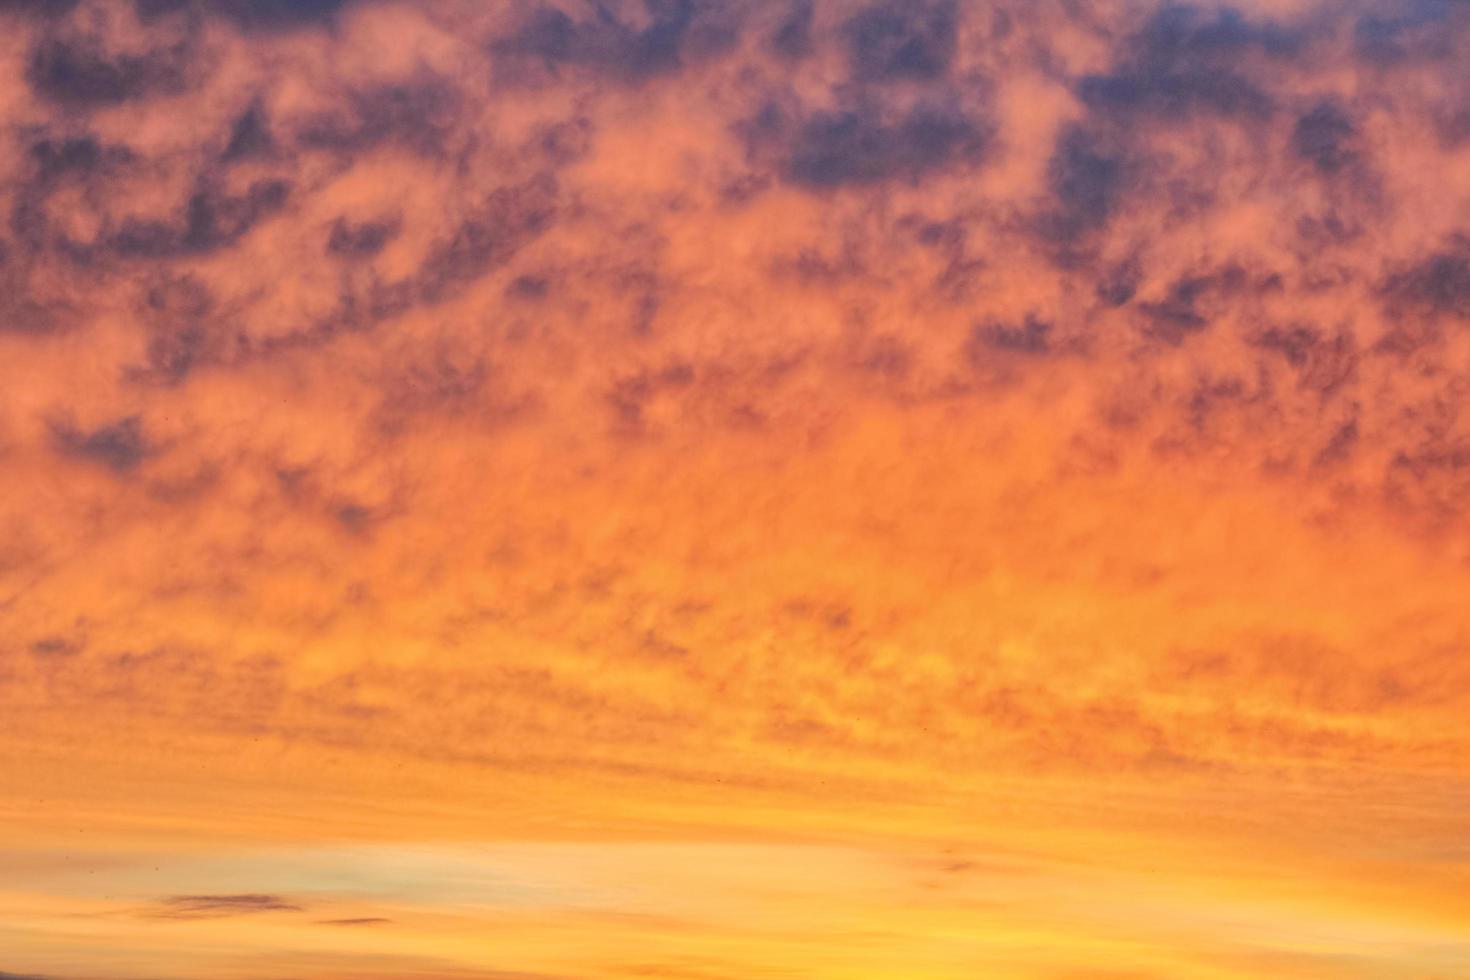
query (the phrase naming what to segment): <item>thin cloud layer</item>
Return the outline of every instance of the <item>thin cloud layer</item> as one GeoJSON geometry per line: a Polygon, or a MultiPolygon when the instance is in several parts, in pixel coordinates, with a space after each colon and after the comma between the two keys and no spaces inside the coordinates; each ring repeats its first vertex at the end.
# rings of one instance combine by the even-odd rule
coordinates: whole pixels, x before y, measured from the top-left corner
{"type": "Polygon", "coordinates": [[[241,894],[237,895],[188,895],[172,896],[159,901],[156,910],[150,914],[157,917],[175,919],[208,919],[271,912],[301,912],[302,908],[278,896],[263,894],[241,894]]]}

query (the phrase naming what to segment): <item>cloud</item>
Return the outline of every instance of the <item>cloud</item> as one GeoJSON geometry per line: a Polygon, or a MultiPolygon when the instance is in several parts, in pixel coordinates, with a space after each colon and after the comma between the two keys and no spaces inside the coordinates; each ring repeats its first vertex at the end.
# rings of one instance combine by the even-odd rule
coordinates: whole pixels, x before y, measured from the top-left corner
{"type": "Polygon", "coordinates": [[[1054,325],[1029,313],[1022,322],[1014,325],[997,322],[976,325],[971,339],[972,357],[980,356],[977,349],[986,347],[998,350],[1030,354],[1046,354],[1053,348],[1050,338],[1054,325]]]}
{"type": "Polygon", "coordinates": [[[41,638],[33,642],[30,646],[30,651],[35,655],[43,657],[62,657],[75,655],[83,650],[86,642],[64,636],[53,635],[41,638]]]}
{"type": "Polygon", "coordinates": [[[86,108],[116,105],[160,94],[177,93],[186,86],[188,49],[180,45],[135,51],[109,51],[102,38],[92,35],[59,35],[44,39],[32,50],[26,75],[27,82],[40,95],[55,102],[86,108]]]}
{"type": "MultiPolygon", "coordinates": [[[[722,5],[686,0],[659,2],[647,2],[645,23],[639,27],[622,19],[612,6],[597,7],[595,16],[578,20],[555,6],[536,5],[517,31],[495,42],[494,50],[547,65],[577,67],[634,82],[679,71],[688,61],[710,56],[730,47],[739,33],[729,13],[722,13],[722,5]]],[[[730,5],[729,12],[739,10],[739,5],[730,5]]]]}
{"type": "Polygon", "coordinates": [[[30,146],[30,153],[35,163],[37,180],[43,184],[51,184],[70,175],[89,176],[109,168],[125,164],[134,158],[126,146],[104,146],[92,134],[62,138],[42,138],[30,146]]]}
{"type": "Polygon", "coordinates": [[[333,226],[327,242],[327,251],[348,258],[366,258],[378,254],[397,233],[398,229],[393,221],[369,221],[354,225],[340,218],[333,226]]]}
{"type": "Polygon", "coordinates": [[[773,104],[744,127],[757,151],[776,152],[783,177],[791,183],[811,189],[874,184],[895,179],[913,181],[952,165],[976,163],[988,147],[987,128],[955,108],[942,104],[919,104],[897,112],[873,105],[809,112],[793,118],[773,104]]]}
{"type": "Polygon", "coordinates": [[[772,50],[782,57],[789,59],[800,59],[810,54],[813,48],[812,28],[815,6],[812,0],[793,0],[769,36],[768,42],[772,50]]]}
{"type": "Polygon", "coordinates": [[[241,194],[229,195],[212,186],[202,186],[190,195],[179,219],[172,222],[129,217],[108,244],[122,258],[157,259],[218,250],[229,247],[259,224],[281,210],[288,201],[291,188],[288,182],[276,178],[254,182],[241,194]]]}
{"type": "Polygon", "coordinates": [[[1079,239],[1104,227],[1120,206],[1127,186],[1128,164],[1116,142],[1075,124],[1060,134],[1047,165],[1047,184],[1055,202],[1042,211],[1041,228],[1046,236],[1059,245],[1074,250],[1079,239]]]}
{"type": "Polygon", "coordinates": [[[1218,272],[1185,275],[1168,284],[1163,294],[1157,300],[1140,302],[1139,308],[1151,322],[1150,328],[1158,336],[1175,341],[1189,332],[1204,329],[1210,325],[1210,317],[1201,305],[1208,297],[1238,290],[1244,285],[1245,275],[1243,270],[1237,267],[1230,267],[1218,272]]]}
{"type": "Polygon", "coordinates": [[[1396,310],[1413,315],[1446,315],[1456,318],[1470,317],[1470,238],[1457,235],[1428,254],[1407,264],[1387,277],[1380,287],[1385,300],[1396,310]]]}
{"type": "Polygon", "coordinates": [[[437,302],[478,279],[507,261],[527,241],[542,233],[554,219],[556,187],[553,180],[538,178],[519,186],[496,189],[484,203],[470,209],[449,234],[432,245],[418,273],[415,290],[426,302],[437,302]]]}
{"type": "Polygon", "coordinates": [[[135,468],[151,454],[152,449],[148,443],[139,416],[129,416],[88,431],[79,429],[69,422],[59,421],[51,423],[55,446],[64,454],[80,459],[98,463],[120,474],[125,473],[135,468]]]}
{"type": "Polygon", "coordinates": [[[307,120],[295,133],[296,142],[304,149],[338,151],[350,156],[391,141],[426,154],[442,153],[445,140],[454,125],[457,97],[455,89],[442,79],[425,76],[388,83],[350,92],[344,108],[307,120]]]}
{"type": "Polygon", "coordinates": [[[1370,63],[1401,64],[1415,57],[1432,59],[1446,57],[1453,49],[1453,34],[1444,32],[1445,22],[1454,20],[1454,4],[1420,2],[1405,5],[1400,9],[1382,12],[1364,13],[1357,16],[1352,31],[1356,53],[1370,63]]]}
{"type": "Polygon", "coordinates": [[[235,119],[231,126],[229,138],[221,157],[224,163],[244,159],[270,156],[277,147],[265,109],[258,101],[253,103],[235,119]]]}
{"type": "Polygon", "coordinates": [[[1254,81],[1247,64],[1255,57],[1284,58],[1298,54],[1306,42],[1302,33],[1267,21],[1252,21],[1232,7],[1219,7],[1212,18],[1192,5],[1166,5],[1150,16],[1141,29],[1127,40],[1123,56],[1110,72],[1085,76],[1078,83],[1078,96],[1095,111],[1125,116],[1136,113],[1177,120],[1200,113],[1247,118],[1268,115],[1274,108],[1273,98],[1254,81]]]}
{"type": "Polygon", "coordinates": [[[78,0],[0,0],[0,13],[7,12],[15,12],[35,14],[49,16],[55,16],[67,13],[77,5],[78,0]]]}
{"type": "Polygon", "coordinates": [[[896,0],[882,0],[861,9],[842,25],[853,77],[864,81],[877,82],[902,79],[928,79],[942,76],[948,71],[955,53],[959,23],[959,7],[951,0],[933,2],[903,3],[896,0]]]}
{"type": "Polygon", "coordinates": [[[1356,127],[1344,108],[1333,102],[1326,100],[1298,118],[1293,129],[1293,146],[1299,156],[1310,162],[1321,172],[1329,175],[1338,173],[1356,161],[1357,157],[1352,145],[1357,133],[1356,127]]]}
{"type": "Polygon", "coordinates": [[[290,30],[320,24],[331,24],[340,13],[358,0],[134,0],[139,14],[146,19],[177,12],[199,10],[226,18],[244,29],[272,32],[290,30]]]}
{"type": "MultiPolygon", "coordinates": [[[[0,700],[14,751],[89,806],[123,773],[143,789],[114,792],[120,819],[146,823],[167,807],[199,834],[445,833],[547,833],[544,810],[497,805],[504,795],[563,800],[568,824],[759,834],[778,809],[816,825],[925,836],[891,801],[982,807],[1001,784],[1061,823],[1039,800],[1097,819],[1100,786],[1143,824],[1208,811],[1289,837],[1306,809],[1340,819],[1341,840],[1430,838],[1461,762],[1470,432],[1464,416],[1470,284],[1460,58],[1470,41],[1464,5],[827,2],[213,3],[4,5],[11,37],[0,171],[0,458],[0,700]],[[1385,833],[1366,771],[1417,801],[1403,834],[1385,833]],[[1255,781],[1296,786],[1306,802],[1255,794],[1255,781]]],[[[157,908],[184,918],[295,910],[288,895],[181,895],[157,908]]]]}
{"type": "Polygon", "coordinates": [[[150,917],[186,920],[203,920],[275,912],[302,912],[302,907],[275,895],[263,894],[239,894],[235,895],[188,895],[172,896],[159,901],[155,910],[149,913],[150,917]]]}

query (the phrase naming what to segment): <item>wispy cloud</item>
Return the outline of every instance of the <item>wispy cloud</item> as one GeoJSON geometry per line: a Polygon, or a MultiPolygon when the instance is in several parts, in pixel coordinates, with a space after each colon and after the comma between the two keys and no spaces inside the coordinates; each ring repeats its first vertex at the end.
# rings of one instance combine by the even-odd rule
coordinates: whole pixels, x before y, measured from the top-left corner
{"type": "Polygon", "coordinates": [[[156,918],[187,919],[210,919],[271,912],[303,912],[303,908],[278,896],[266,894],[237,894],[233,895],[179,895],[161,899],[147,915],[156,918]]]}

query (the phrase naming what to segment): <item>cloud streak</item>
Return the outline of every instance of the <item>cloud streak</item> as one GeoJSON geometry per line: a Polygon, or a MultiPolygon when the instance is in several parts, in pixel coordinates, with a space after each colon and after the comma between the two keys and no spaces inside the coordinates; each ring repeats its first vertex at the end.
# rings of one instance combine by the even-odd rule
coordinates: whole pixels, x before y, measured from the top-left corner
{"type": "Polygon", "coordinates": [[[266,894],[237,894],[233,895],[185,895],[173,896],[159,900],[156,911],[150,913],[153,917],[186,920],[199,919],[209,919],[272,912],[302,912],[303,908],[278,896],[266,894]]]}

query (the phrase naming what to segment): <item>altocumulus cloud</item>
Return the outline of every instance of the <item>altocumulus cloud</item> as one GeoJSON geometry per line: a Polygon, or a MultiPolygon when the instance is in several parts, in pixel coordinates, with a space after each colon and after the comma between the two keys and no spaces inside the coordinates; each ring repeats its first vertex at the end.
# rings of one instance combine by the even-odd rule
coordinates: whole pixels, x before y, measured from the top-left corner
{"type": "MultiPolygon", "coordinates": [[[[506,780],[772,795],[835,808],[955,785],[978,794],[990,775],[1153,779],[1150,791],[1184,793],[1201,776],[1373,772],[1402,786],[1465,774],[1467,667],[1463,559],[1470,554],[1470,332],[1470,4],[828,1],[824,2],[225,2],[1,2],[5,123],[0,141],[0,453],[11,476],[0,502],[0,702],[11,747],[49,745],[84,721],[97,744],[76,747],[78,774],[102,747],[187,782],[235,764],[287,781],[332,780],[379,800],[385,766],[421,767],[434,798],[490,800],[506,780]]],[[[301,912],[287,896],[175,895],[149,914],[196,919],[301,912]]],[[[351,809],[319,805],[315,818],[349,822],[351,809]]]]}

